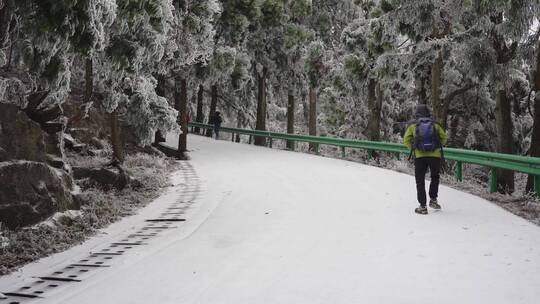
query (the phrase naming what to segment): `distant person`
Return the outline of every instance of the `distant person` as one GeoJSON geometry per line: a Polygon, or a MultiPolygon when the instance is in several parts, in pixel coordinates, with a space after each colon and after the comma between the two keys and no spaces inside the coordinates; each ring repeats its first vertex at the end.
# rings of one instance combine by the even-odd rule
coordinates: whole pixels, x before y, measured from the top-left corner
{"type": "Polygon", "coordinates": [[[216,111],[212,120],[214,127],[215,138],[218,139],[219,139],[219,133],[223,120],[219,111],[216,111]]]}
{"type": "Polygon", "coordinates": [[[417,190],[417,198],[420,206],[414,210],[419,214],[427,214],[425,181],[425,177],[428,167],[431,174],[431,181],[429,189],[429,195],[430,199],[429,204],[431,208],[439,210],[441,207],[438,202],[438,193],[440,176],[440,172],[443,156],[442,148],[447,142],[447,136],[443,128],[437,123],[432,120],[430,110],[426,105],[421,104],[416,107],[415,114],[415,122],[408,127],[404,136],[404,144],[411,150],[411,154],[414,158],[416,186],[417,190]]]}

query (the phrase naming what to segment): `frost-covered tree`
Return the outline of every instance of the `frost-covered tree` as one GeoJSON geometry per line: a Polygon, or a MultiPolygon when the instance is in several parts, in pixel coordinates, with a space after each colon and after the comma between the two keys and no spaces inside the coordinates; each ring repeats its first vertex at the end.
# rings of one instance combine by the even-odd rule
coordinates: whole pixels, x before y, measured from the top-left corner
{"type": "Polygon", "coordinates": [[[171,35],[169,54],[166,63],[170,77],[174,79],[175,103],[179,112],[179,123],[182,128],[182,133],[180,134],[178,150],[181,156],[187,151],[187,125],[188,109],[187,105],[188,91],[188,78],[193,72],[197,64],[206,64],[211,57],[214,44],[215,29],[213,24],[215,19],[218,18],[221,11],[221,7],[218,1],[214,0],[196,1],[177,1],[174,2],[175,9],[173,19],[173,27],[171,35]]]}
{"type": "MultiPolygon", "coordinates": [[[[34,84],[30,91],[40,90],[48,93],[41,107],[53,107],[65,102],[70,91],[73,58],[75,54],[87,55],[94,49],[103,46],[103,30],[114,18],[116,10],[116,4],[110,1],[102,0],[74,1],[56,1],[10,0],[3,2],[1,8],[3,17],[1,21],[2,27],[2,43],[8,50],[8,56],[0,56],[5,58],[6,69],[24,70],[29,72],[30,82],[34,84]]],[[[21,105],[25,106],[25,99],[21,105]]]]}
{"type": "MultiPolygon", "coordinates": [[[[197,66],[196,73],[199,83],[200,81],[200,90],[204,91],[204,87],[210,87],[211,97],[210,105],[208,111],[207,122],[210,124],[214,116],[217,109],[219,96],[219,89],[227,86],[231,81],[231,76],[233,73],[236,65],[237,55],[237,51],[235,48],[223,46],[217,46],[213,51],[212,56],[208,63],[197,66]]],[[[197,117],[202,123],[202,103],[197,106],[197,117]]],[[[212,131],[207,129],[207,136],[212,136],[212,131]]]]}
{"type": "Polygon", "coordinates": [[[173,18],[173,7],[171,1],[155,0],[138,1],[132,0],[117,0],[117,16],[107,32],[106,40],[107,44],[103,52],[97,52],[94,57],[96,91],[103,95],[101,102],[102,107],[111,114],[110,118],[111,136],[114,153],[114,162],[123,162],[123,146],[120,134],[119,115],[123,116],[138,141],[142,144],[148,144],[152,142],[154,131],[159,130],[170,130],[176,127],[175,119],[176,111],[170,107],[166,99],[157,95],[155,91],[157,82],[153,75],[158,64],[164,57],[165,51],[168,47],[168,36],[171,30],[171,25],[173,18]]]}
{"type": "MultiPolygon", "coordinates": [[[[304,88],[306,80],[305,71],[305,55],[307,48],[315,37],[315,33],[309,26],[312,10],[311,1],[305,0],[299,0],[297,1],[288,1],[286,9],[287,18],[288,20],[283,29],[284,41],[281,50],[277,52],[278,56],[282,56],[284,64],[280,64],[278,68],[281,67],[281,79],[285,79],[288,85],[284,87],[281,82],[277,85],[286,91],[287,99],[287,133],[295,133],[295,119],[296,101],[304,88]]],[[[295,142],[287,141],[287,148],[293,150],[295,142]]]]}
{"type": "MultiPolygon", "coordinates": [[[[341,0],[11,0],[0,0],[0,99],[25,107],[28,103],[37,104],[48,114],[61,115],[62,103],[82,100],[85,106],[101,107],[109,113],[115,160],[122,161],[121,125],[127,125],[140,144],[149,144],[156,130],[166,131],[182,125],[179,152],[186,150],[188,100],[197,100],[195,121],[202,122],[217,110],[223,111],[228,124],[265,130],[296,132],[377,140],[399,140],[399,132],[411,116],[411,110],[417,102],[431,104],[436,121],[449,128],[452,145],[476,149],[537,155],[540,138],[539,97],[538,71],[538,28],[539,1],[509,0],[341,0]],[[204,105],[204,96],[209,93],[209,105],[204,105]]],[[[512,189],[512,177],[504,175],[500,187],[512,189]]],[[[255,143],[263,145],[265,139],[257,138],[255,143]]]]}
{"type": "MultiPolygon", "coordinates": [[[[307,48],[305,62],[305,66],[309,87],[309,122],[308,127],[309,131],[309,135],[316,136],[317,134],[317,92],[324,74],[327,69],[325,65],[325,54],[326,52],[325,47],[322,41],[313,41],[307,48]]],[[[317,144],[310,144],[310,150],[317,150],[317,144]]]]}
{"type": "MultiPolygon", "coordinates": [[[[529,37],[523,44],[521,48],[524,59],[529,67],[529,80],[531,88],[526,100],[527,110],[533,119],[532,129],[530,133],[531,138],[529,143],[528,154],[533,157],[540,157],[540,27],[538,27],[540,12],[540,5],[538,5],[533,8],[536,9],[536,26],[535,31],[531,31],[529,37]]],[[[534,176],[529,176],[526,188],[527,193],[533,191],[534,181],[534,176]]],[[[539,4],[540,0],[535,2],[539,4]]]]}
{"type": "MultiPolygon", "coordinates": [[[[258,60],[254,60],[253,77],[256,81],[250,82],[256,85],[258,97],[264,96],[260,93],[263,88],[260,84],[264,81],[265,97],[268,101],[265,107],[265,119],[268,118],[271,122],[266,128],[282,131],[285,116],[287,120],[287,132],[293,133],[295,128],[294,112],[297,99],[306,89],[305,81],[304,56],[307,46],[314,38],[314,32],[309,26],[311,15],[311,1],[302,0],[298,1],[281,1],[267,2],[261,9],[263,14],[271,13],[257,24],[268,24],[267,28],[257,35],[263,35],[264,40],[259,43],[251,43],[247,44],[248,55],[258,60]],[[257,71],[258,66],[258,72],[266,67],[266,77],[261,77],[257,71]]],[[[293,149],[293,142],[287,142],[288,148],[293,149]]],[[[262,111],[259,111],[259,124],[261,124],[261,115],[262,111]]]]}
{"type": "Polygon", "coordinates": [[[343,31],[342,38],[345,48],[348,53],[344,58],[345,68],[350,79],[355,85],[360,86],[361,91],[367,92],[367,96],[363,97],[367,102],[369,114],[367,129],[367,135],[370,140],[376,141],[380,140],[380,134],[381,112],[383,104],[384,94],[385,78],[390,77],[393,73],[395,62],[392,61],[392,56],[384,56],[394,51],[397,45],[397,36],[395,32],[394,27],[387,15],[388,11],[384,11],[385,7],[381,7],[374,5],[369,7],[369,10],[367,14],[354,21],[343,31]]]}
{"type": "MultiPolygon", "coordinates": [[[[268,87],[267,81],[269,77],[269,72],[272,76],[276,76],[272,73],[276,70],[276,65],[273,54],[276,46],[279,47],[281,37],[280,33],[285,17],[285,8],[284,1],[280,0],[262,0],[256,7],[258,13],[252,21],[252,27],[249,32],[246,47],[252,59],[252,72],[255,77],[257,86],[257,99],[256,130],[266,130],[268,87]]],[[[265,137],[255,137],[255,145],[265,145],[266,141],[265,137]]]]}
{"type": "MultiPolygon", "coordinates": [[[[537,1],[520,1],[514,0],[488,1],[476,1],[466,2],[463,26],[472,32],[470,42],[475,43],[481,48],[485,50],[484,67],[492,85],[496,102],[495,108],[498,138],[498,151],[504,153],[515,153],[514,136],[514,128],[511,103],[509,90],[516,79],[521,78],[520,63],[518,59],[518,48],[520,43],[528,33],[535,19],[538,5],[537,1]]],[[[502,171],[499,180],[500,189],[514,191],[514,180],[513,173],[509,171],[502,171]]],[[[470,62],[472,66],[479,63],[470,62]]]]}
{"type": "Polygon", "coordinates": [[[447,119],[447,111],[450,95],[455,95],[450,87],[457,84],[446,78],[446,71],[449,67],[446,63],[451,57],[459,54],[452,54],[455,40],[465,34],[463,28],[460,23],[463,15],[463,8],[462,1],[454,0],[430,0],[410,1],[394,0],[392,1],[382,1],[382,6],[392,10],[398,31],[408,39],[403,44],[408,49],[407,60],[413,68],[415,92],[420,103],[430,103],[433,109],[434,119],[445,126],[447,119]]]}

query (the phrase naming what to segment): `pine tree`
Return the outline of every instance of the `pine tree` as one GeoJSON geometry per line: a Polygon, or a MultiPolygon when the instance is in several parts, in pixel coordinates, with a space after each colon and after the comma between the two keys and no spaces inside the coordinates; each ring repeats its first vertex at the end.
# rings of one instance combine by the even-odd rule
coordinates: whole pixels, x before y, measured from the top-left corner
{"type": "Polygon", "coordinates": [[[175,103],[179,112],[178,122],[181,127],[181,133],[179,139],[178,153],[180,158],[186,158],[185,153],[187,150],[187,116],[188,80],[198,64],[205,64],[210,60],[214,43],[214,39],[215,31],[213,23],[216,18],[218,18],[222,8],[216,0],[207,0],[205,1],[174,1],[174,5],[175,9],[172,16],[173,28],[169,37],[167,54],[164,62],[164,71],[170,78],[176,80],[172,87],[175,92],[175,103]]]}
{"type": "MultiPolygon", "coordinates": [[[[514,146],[512,112],[512,108],[508,90],[519,68],[517,59],[519,43],[527,33],[534,20],[534,9],[538,4],[533,1],[495,1],[491,2],[479,1],[471,1],[466,7],[468,12],[476,21],[473,25],[478,31],[477,41],[490,46],[489,50],[492,68],[487,72],[494,85],[496,104],[495,110],[498,134],[498,151],[503,153],[514,154],[514,146]]],[[[514,172],[500,170],[498,182],[501,191],[514,192],[514,172]]]]}
{"type": "Polygon", "coordinates": [[[354,21],[343,31],[342,38],[347,54],[345,58],[345,68],[353,84],[367,92],[363,97],[367,100],[367,106],[369,115],[366,133],[368,138],[373,141],[379,141],[381,137],[380,130],[381,118],[384,96],[384,87],[386,80],[394,76],[393,66],[394,62],[390,61],[391,57],[386,55],[394,53],[397,46],[397,36],[389,15],[390,8],[381,7],[377,5],[373,4],[366,8],[366,14],[354,21]]]}

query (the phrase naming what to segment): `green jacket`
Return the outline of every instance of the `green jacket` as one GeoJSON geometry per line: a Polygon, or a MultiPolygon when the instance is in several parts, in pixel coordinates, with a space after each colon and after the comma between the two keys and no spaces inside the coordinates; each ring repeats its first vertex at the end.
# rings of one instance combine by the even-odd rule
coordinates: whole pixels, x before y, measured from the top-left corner
{"type": "MultiPolygon", "coordinates": [[[[404,143],[410,151],[412,149],[416,132],[416,123],[409,126],[406,131],[404,137],[404,143]]],[[[429,157],[436,157],[441,158],[441,152],[439,148],[434,151],[429,152],[425,151],[421,151],[415,150],[414,152],[416,158],[429,157]]],[[[442,145],[445,146],[447,143],[447,137],[446,133],[442,127],[438,124],[434,122],[435,129],[442,145]]]]}

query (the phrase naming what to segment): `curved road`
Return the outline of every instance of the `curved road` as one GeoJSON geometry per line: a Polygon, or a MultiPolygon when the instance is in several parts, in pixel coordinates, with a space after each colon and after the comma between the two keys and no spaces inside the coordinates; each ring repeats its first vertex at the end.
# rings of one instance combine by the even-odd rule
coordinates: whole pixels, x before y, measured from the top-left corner
{"type": "Polygon", "coordinates": [[[202,198],[185,214],[187,220],[147,249],[122,259],[110,268],[41,301],[45,303],[168,303],[172,304],[195,303],[326,303],[461,303],[540,303],[540,228],[482,199],[442,186],[440,196],[443,211],[421,216],[414,214],[415,200],[414,178],[407,175],[345,161],[190,136],[192,164],[205,189],[202,198]]]}

